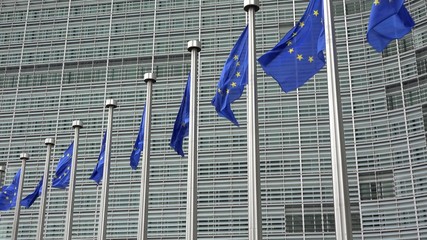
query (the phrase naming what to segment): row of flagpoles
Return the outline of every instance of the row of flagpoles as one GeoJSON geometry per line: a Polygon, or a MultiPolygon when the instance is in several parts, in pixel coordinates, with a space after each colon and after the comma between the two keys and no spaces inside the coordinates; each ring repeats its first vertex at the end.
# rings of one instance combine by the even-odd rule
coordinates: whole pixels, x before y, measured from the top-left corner
{"type": "MultiPolygon", "coordinates": [[[[336,239],[352,240],[352,236],[345,154],[345,147],[343,136],[342,117],[332,9],[331,0],[311,0],[302,18],[284,37],[274,48],[259,58],[258,61],[266,73],[274,78],[285,92],[293,91],[304,84],[326,64],[327,68],[333,186],[336,239]]],[[[237,121],[231,108],[231,103],[240,98],[247,84],[247,130],[248,146],[247,150],[248,172],[248,218],[249,240],[262,240],[262,224],[260,186],[260,173],[257,93],[255,15],[259,8],[259,0],[245,0],[244,7],[248,17],[248,24],[232,49],[220,77],[217,92],[211,101],[219,115],[238,125],[237,121]]],[[[179,155],[184,156],[182,146],[184,137],[188,136],[188,164],[186,222],[186,240],[197,240],[197,147],[198,135],[197,124],[198,120],[197,111],[198,61],[201,44],[199,40],[188,41],[188,50],[191,54],[191,68],[181,105],[176,120],[170,144],[179,155]]],[[[367,35],[368,42],[378,51],[382,51],[392,39],[398,39],[409,33],[415,24],[403,4],[403,0],[395,1],[375,0],[372,8],[367,35]]],[[[130,160],[131,168],[136,169],[143,152],[137,240],[147,239],[147,233],[150,155],[150,145],[152,90],[156,77],[154,73],[145,73],[144,80],[147,84],[146,103],[143,112],[139,131],[130,160]]],[[[41,194],[39,221],[36,239],[43,239],[43,235],[50,156],[54,140],[48,137],[45,142],[47,146],[46,160],[43,178],[37,186],[35,191],[21,202],[23,182],[25,171],[25,164],[29,157],[26,153],[21,154],[22,166],[15,176],[11,185],[3,187],[0,197],[0,210],[7,210],[15,206],[12,240],[17,238],[21,203],[28,208],[41,194]]],[[[65,152],[58,164],[52,186],[60,188],[69,187],[65,232],[64,239],[71,240],[72,230],[74,199],[74,189],[76,178],[79,138],[79,132],[83,125],[80,120],[73,121],[74,140],[65,152]]],[[[97,164],[90,178],[98,183],[103,179],[98,235],[99,240],[106,238],[109,187],[110,157],[112,140],[113,112],[117,105],[116,100],[110,99],[105,102],[108,109],[108,122],[97,164]]]]}

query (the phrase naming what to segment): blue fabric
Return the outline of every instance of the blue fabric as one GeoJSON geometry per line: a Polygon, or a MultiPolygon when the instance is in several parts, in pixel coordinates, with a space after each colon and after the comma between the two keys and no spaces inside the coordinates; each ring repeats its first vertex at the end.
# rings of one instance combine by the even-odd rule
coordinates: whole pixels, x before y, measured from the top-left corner
{"type": "Polygon", "coordinates": [[[142,150],[143,152],[144,138],[145,118],[145,104],[144,107],[140,124],[139,132],[136,139],[133,150],[130,157],[130,165],[132,169],[136,170],[139,163],[141,155],[142,150]]]}
{"type": "Polygon", "coordinates": [[[266,73],[274,78],[279,84],[284,92],[288,92],[292,91],[303,85],[325,65],[325,60],[323,52],[325,48],[325,41],[323,19],[323,0],[310,0],[307,8],[304,14],[300,20],[281,40],[274,48],[266,53],[258,59],[258,61],[266,73]]]}
{"type": "Polygon", "coordinates": [[[413,27],[415,23],[407,10],[404,5],[404,0],[375,0],[372,6],[370,17],[368,25],[367,35],[367,39],[371,46],[379,52],[383,51],[391,41],[395,39],[399,39],[403,37],[410,32],[413,27]]]}
{"type": "Polygon", "coordinates": [[[102,142],[100,154],[99,153],[97,165],[95,167],[92,174],[89,179],[93,180],[98,184],[99,184],[103,177],[104,162],[105,154],[105,148],[107,132],[105,130],[102,142]]]}
{"type": "Polygon", "coordinates": [[[232,103],[241,97],[245,86],[247,84],[248,74],[248,27],[246,26],[230,53],[228,58],[226,61],[219,80],[215,95],[211,102],[219,116],[226,118],[236,125],[239,125],[231,108],[231,103],[232,103]]]}
{"type": "Polygon", "coordinates": [[[184,153],[182,147],[184,138],[189,135],[189,119],[190,97],[190,74],[189,74],[184,94],[179,111],[176,118],[172,135],[170,142],[170,146],[180,155],[184,158],[184,153]]]}
{"type": "Polygon", "coordinates": [[[55,175],[52,181],[52,187],[64,189],[69,185],[71,169],[72,159],[73,149],[74,143],[72,142],[64,153],[62,157],[60,159],[56,168],[55,175]]]}
{"type": "Polygon", "coordinates": [[[3,186],[0,195],[0,209],[1,211],[5,211],[9,210],[15,206],[16,205],[17,195],[19,185],[21,170],[19,169],[17,173],[16,173],[12,182],[9,186],[3,186]]]}
{"type": "Polygon", "coordinates": [[[22,201],[21,199],[21,205],[27,208],[31,208],[30,207],[41,194],[42,192],[43,177],[39,182],[34,191],[23,199],[22,201]]]}

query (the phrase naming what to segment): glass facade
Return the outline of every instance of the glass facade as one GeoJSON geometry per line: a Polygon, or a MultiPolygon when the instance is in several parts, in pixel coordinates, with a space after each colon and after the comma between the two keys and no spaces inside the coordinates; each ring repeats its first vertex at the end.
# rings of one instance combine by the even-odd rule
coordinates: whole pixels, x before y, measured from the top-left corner
{"type": "MultiPolygon", "coordinates": [[[[224,60],[246,24],[242,0],[100,0],[94,1],[72,0],[1,0],[0,8],[0,163],[6,165],[6,183],[10,182],[20,165],[19,154],[24,151],[30,154],[25,179],[24,196],[32,192],[43,172],[45,155],[44,139],[51,136],[56,139],[51,166],[51,175],[60,157],[73,138],[72,120],[79,119],[84,123],[80,140],[73,233],[73,240],[96,239],[99,213],[101,187],[88,179],[96,164],[107,119],[104,103],[106,99],[113,98],[118,101],[114,119],[107,239],[136,239],[141,170],[130,170],[129,157],[137,134],[146,92],[143,74],[153,70],[157,75],[157,82],[153,88],[153,103],[148,238],[155,240],[185,239],[185,223],[187,158],[181,158],[168,145],[190,67],[190,55],[186,48],[188,40],[201,39],[199,92],[198,239],[248,240],[247,206],[246,107],[245,93],[233,106],[241,127],[235,127],[225,119],[218,117],[210,101],[214,95],[224,60]]],[[[427,239],[427,161],[426,140],[427,114],[427,3],[423,0],[407,0],[406,5],[417,25],[405,38],[391,43],[383,53],[378,53],[367,44],[365,36],[372,0],[333,0],[335,21],[353,226],[353,239],[427,239]]],[[[326,72],[325,68],[300,89],[289,94],[283,93],[278,84],[258,67],[259,120],[263,226],[263,240],[335,239],[326,72]]],[[[307,5],[307,1],[261,0],[261,10],[257,13],[257,56],[272,48],[301,16],[307,5]]],[[[44,239],[61,239],[64,233],[67,192],[49,187],[44,239]]],[[[35,239],[39,207],[37,200],[32,207],[21,211],[19,239],[35,239]]],[[[0,212],[0,239],[9,239],[12,231],[13,211],[0,212]]]]}

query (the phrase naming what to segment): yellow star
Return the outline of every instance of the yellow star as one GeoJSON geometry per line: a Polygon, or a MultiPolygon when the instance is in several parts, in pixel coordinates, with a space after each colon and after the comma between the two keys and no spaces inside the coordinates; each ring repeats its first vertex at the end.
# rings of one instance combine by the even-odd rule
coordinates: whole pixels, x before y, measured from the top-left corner
{"type": "Polygon", "coordinates": [[[300,62],[303,58],[302,54],[298,54],[297,57],[297,58],[300,62]]]}
{"type": "Polygon", "coordinates": [[[9,200],[9,198],[10,197],[6,196],[6,200],[9,200]]]}
{"type": "Polygon", "coordinates": [[[226,94],[229,94],[230,90],[228,88],[226,92],[228,93],[226,94]]]}
{"type": "Polygon", "coordinates": [[[313,56],[309,56],[308,62],[309,61],[311,64],[314,60],[313,56]]]}
{"type": "Polygon", "coordinates": [[[314,11],[313,15],[317,17],[319,14],[318,10],[314,10],[314,11]]]}
{"type": "Polygon", "coordinates": [[[241,75],[240,71],[239,73],[238,71],[236,74],[236,77],[240,77],[241,75]]]}
{"type": "Polygon", "coordinates": [[[70,166],[68,166],[67,169],[68,171],[70,168],[70,166]]]}
{"type": "Polygon", "coordinates": [[[374,0],[374,5],[376,6],[380,4],[380,1],[378,0],[374,0]]]}
{"type": "Polygon", "coordinates": [[[288,46],[292,45],[292,41],[288,41],[287,43],[287,47],[288,46]]]}
{"type": "Polygon", "coordinates": [[[185,122],[182,122],[181,125],[183,127],[187,126],[186,125],[185,122]]]}
{"type": "Polygon", "coordinates": [[[295,51],[293,50],[295,49],[291,48],[287,51],[291,54],[295,51]]]}
{"type": "Polygon", "coordinates": [[[292,35],[292,37],[295,37],[297,34],[295,31],[292,35]]]}
{"type": "Polygon", "coordinates": [[[304,25],[304,22],[300,22],[299,25],[301,28],[304,27],[305,23],[304,25]]]}
{"type": "Polygon", "coordinates": [[[234,87],[238,86],[237,85],[236,82],[232,82],[231,86],[234,87]]]}
{"type": "Polygon", "coordinates": [[[234,61],[235,59],[237,62],[238,58],[238,55],[235,55],[234,57],[234,61]]]}
{"type": "Polygon", "coordinates": [[[238,61],[236,64],[236,66],[240,66],[240,62],[238,61]]]}
{"type": "Polygon", "coordinates": [[[219,89],[217,89],[218,93],[221,93],[221,89],[217,88],[219,89]]]}

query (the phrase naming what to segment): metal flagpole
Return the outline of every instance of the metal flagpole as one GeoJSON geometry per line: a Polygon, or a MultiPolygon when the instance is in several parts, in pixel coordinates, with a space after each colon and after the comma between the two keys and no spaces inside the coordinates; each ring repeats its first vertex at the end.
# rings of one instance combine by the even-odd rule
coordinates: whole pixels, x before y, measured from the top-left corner
{"type": "Polygon", "coordinates": [[[70,175],[70,180],[68,194],[68,199],[67,210],[65,230],[64,237],[65,240],[71,240],[72,238],[73,215],[74,211],[74,203],[76,178],[77,164],[78,152],[79,138],[79,134],[80,130],[83,126],[83,125],[82,121],[78,120],[76,120],[72,122],[72,128],[73,126],[75,132],[74,135],[74,142],[72,159],[70,175]]]}
{"type": "Polygon", "coordinates": [[[341,100],[336,56],[337,56],[332,7],[332,2],[329,0],[324,0],[324,21],[325,31],[326,53],[328,85],[329,111],[330,122],[331,144],[332,174],[334,203],[336,240],[352,240],[352,231],[350,205],[348,185],[347,168],[342,117],[341,100]]]}
{"type": "Polygon", "coordinates": [[[12,240],[16,240],[18,236],[19,221],[20,215],[20,210],[22,194],[24,178],[25,172],[26,162],[29,158],[29,155],[26,153],[20,153],[20,158],[22,162],[19,182],[17,195],[15,208],[12,235],[12,240]]]}
{"type": "Polygon", "coordinates": [[[149,183],[150,152],[151,126],[151,117],[152,95],[152,86],[156,81],[156,77],[154,73],[144,73],[144,80],[147,85],[147,91],[145,109],[145,115],[144,138],[143,154],[142,167],[141,184],[140,197],[139,214],[138,223],[138,240],[146,240],[147,238],[148,215],[149,183]]]}
{"type": "Polygon", "coordinates": [[[262,240],[262,218],[261,205],[260,182],[260,169],[259,146],[258,109],[256,71],[256,59],[255,14],[259,9],[259,0],[245,0],[244,5],[244,9],[247,13],[249,19],[248,24],[248,74],[247,97],[247,121],[248,149],[247,153],[248,157],[248,216],[249,240],[262,240]]]}
{"type": "Polygon", "coordinates": [[[36,239],[38,240],[42,240],[43,238],[45,215],[46,203],[48,186],[49,178],[49,168],[51,157],[51,152],[52,148],[55,144],[55,143],[54,139],[50,138],[46,138],[45,140],[45,144],[47,147],[45,166],[43,178],[41,198],[40,203],[40,207],[38,219],[38,225],[36,239]]]}
{"type": "Polygon", "coordinates": [[[112,139],[113,115],[113,109],[117,107],[117,102],[112,99],[108,99],[105,104],[106,108],[109,108],[108,117],[107,134],[105,151],[104,164],[103,174],[102,187],[101,204],[100,213],[100,218],[98,236],[98,240],[105,240],[106,238],[107,223],[108,207],[109,183],[110,166],[111,148],[112,139]]]}
{"type": "Polygon", "coordinates": [[[188,49],[191,53],[191,63],[190,86],[190,97],[189,120],[189,130],[188,153],[187,199],[186,214],[186,240],[197,240],[197,165],[198,167],[197,150],[198,133],[197,124],[197,113],[198,109],[197,102],[197,92],[198,54],[201,50],[201,44],[199,40],[192,40],[188,42],[188,49]]]}

